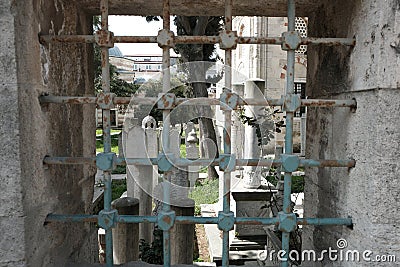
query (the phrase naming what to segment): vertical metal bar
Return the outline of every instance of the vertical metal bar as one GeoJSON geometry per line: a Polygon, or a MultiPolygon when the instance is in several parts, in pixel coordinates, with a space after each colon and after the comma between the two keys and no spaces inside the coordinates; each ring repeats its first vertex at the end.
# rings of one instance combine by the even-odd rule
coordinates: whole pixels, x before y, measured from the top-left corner
{"type": "MultiPolygon", "coordinates": [[[[295,50],[287,50],[287,74],[286,95],[292,95],[294,92],[294,74],[295,54],[295,50]]],[[[286,112],[286,123],[285,146],[285,154],[293,154],[293,122],[294,112],[286,112]]],[[[292,177],[290,172],[285,172],[284,177],[284,187],[283,210],[284,213],[291,213],[291,189],[292,177]]],[[[290,246],[289,248],[290,233],[286,233],[282,232],[282,248],[285,253],[282,258],[281,267],[288,267],[288,257],[290,246]]],[[[288,31],[295,31],[295,0],[288,0],[288,31]]]]}
{"type": "MultiPolygon", "coordinates": [[[[167,93],[171,89],[170,86],[170,47],[163,47],[162,61],[163,75],[163,93],[167,93]]],[[[163,110],[163,134],[162,138],[163,146],[165,153],[169,153],[170,149],[169,138],[169,133],[170,121],[169,116],[170,110],[163,110]]],[[[170,4],[169,0],[163,0],[163,30],[170,30],[170,4]]]]}
{"type": "MultiPolygon", "coordinates": [[[[108,47],[101,47],[102,80],[102,89],[104,93],[110,93],[110,77],[109,56],[109,52],[108,47]]],[[[111,141],[110,118],[110,109],[103,109],[103,136],[104,152],[107,153],[111,152],[111,141]]],[[[104,191],[104,210],[109,211],[111,210],[111,203],[112,197],[111,186],[112,180],[110,171],[104,171],[104,182],[105,186],[104,191]]],[[[108,267],[113,266],[113,250],[112,233],[112,229],[106,229],[106,263],[108,267]]],[[[100,4],[101,18],[101,29],[108,32],[108,0],[101,0],[100,4]]]]}
{"type": "MultiPolygon", "coordinates": [[[[163,73],[162,77],[163,79],[163,93],[167,93],[170,89],[170,47],[163,47],[162,63],[163,73]]],[[[162,146],[164,150],[164,153],[168,154],[170,151],[170,142],[169,138],[170,132],[170,110],[163,110],[163,119],[162,142],[162,146]]],[[[170,211],[170,192],[171,172],[164,173],[164,178],[165,182],[163,188],[163,205],[162,210],[166,212],[170,211]]],[[[168,267],[171,263],[171,253],[170,234],[169,230],[167,231],[163,231],[163,250],[164,266],[168,267]]],[[[163,0],[163,30],[170,30],[170,0],[163,0]]]]}
{"type": "MultiPolygon", "coordinates": [[[[223,142],[224,140],[224,154],[231,154],[231,142],[230,138],[231,132],[231,118],[232,112],[228,110],[225,110],[225,120],[223,142]]],[[[223,205],[223,212],[226,213],[230,212],[230,201],[231,179],[231,172],[224,172],[223,205]]],[[[228,48],[225,52],[225,60],[226,64],[225,73],[225,90],[231,91],[232,85],[231,69],[232,67],[232,50],[228,48]]],[[[222,267],[226,267],[229,266],[229,231],[223,231],[222,267]]],[[[232,0],[225,0],[225,31],[232,31],[232,0]]]]}

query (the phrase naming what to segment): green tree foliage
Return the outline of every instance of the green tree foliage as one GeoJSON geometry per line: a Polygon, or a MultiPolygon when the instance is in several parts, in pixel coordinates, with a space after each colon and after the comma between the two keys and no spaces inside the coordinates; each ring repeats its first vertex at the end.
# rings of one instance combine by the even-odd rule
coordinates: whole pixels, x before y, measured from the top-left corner
{"type": "MultiPolygon", "coordinates": [[[[171,124],[178,124],[185,123],[196,117],[194,107],[192,106],[183,106],[179,105],[177,108],[173,109],[170,115],[171,120],[171,124]]],[[[145,83],[138,88],[138,93],[142,94],[146,97],[157,97],[162,91],[162,79],[154,80],[156,79],[151,79],[145,83]]],[[[162,121],[163,119],[162,110],[157,109],[156,105],[151,106],[143,104],[134,109],[135,116],[140,122],[145,116],[149,115],[155,118],[156,121],[162,121]]],[[[171,88],[170,93],[174,93],[178,98],[184,98],[188,97],[188,93],[190,90],[181,78],[175,76],[171,78],[171,88]]]]}
{"type": "Polygon", "coordinates": [[[140,240],[139,247],[139,256],[142,261],[145,262],[152,264],[163,264],[163,231],[159,229],[156,228],[153,232],[153,241],[151,245],[143,239],[140,240]]]}

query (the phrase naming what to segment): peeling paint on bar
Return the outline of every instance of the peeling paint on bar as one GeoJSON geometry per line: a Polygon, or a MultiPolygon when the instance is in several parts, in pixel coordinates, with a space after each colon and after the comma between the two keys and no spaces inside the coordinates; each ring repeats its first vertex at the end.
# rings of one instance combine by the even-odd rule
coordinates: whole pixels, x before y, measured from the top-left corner
{"type": "MultiPolygon", "coordinates": [[[[95,36],[93,35],[42,35],[38,37],[41,44],[62,42],[67,43],[96,43],[95,36]]],[[[316,45],[335,46],[343,45],[348,46],[355,46],[356,42],[356,39],[350,38],[323,38],[307,37],[301,39],[300,45],[308,45],[312,44],[316,45]]],[[[173,36],[173,43],[178,44],[216,44],[222,41],[220,36],[173,36]]],[[[234,37],[237,44],[255,44],[278,45],[283,45],[283,37],[234,37]]],[[[112,43],[157,43],[157,36],[113,36],[111,40],[112,43]]]]}
{"type": "MultiPolygon", "coordinates": [[[[71,215],[49,214],[44,222],[98,222],[98,220],[111,220],[121,223],[163,223],[163,219],[167,224],[217,224],[223,231],[222,266],[229,266],[229,234],[231,223],[250,225],[275,225],[285,230],[282,234],[282,250],[289,251],[289,235],[294,228],[294,219],[297,225],[352,225],[352,218],[295,218],[291,212],[290,198],[291,188],[292,170],[302,166],[317,167],[355,167],[355,160],[329,160],[300,159],[293,155],[293,113],[301,104],[292,102],[294,75],[294,46],[313,44],[331,46],[341,45],[354,46],[356,41],[351,38],[294,38],[295,0],[288,0],[288,32],[279,37],[239,37],[232,29],[232,0],[225,0],[225,28],[219,36],[175,36],[170,33],[170,0],[163,0],[163,29],[158,36],[114,36],[108,29],[108,0],[100,0],[101,29],[93,35],[64,35],[56,36],[44,35],[39,37],[40,43],[62,42],[71,43],[95,43],[101,47],[102,85],[102,95],[97,97],[93,96],[80,97],[43,95],[39,97],[40,104],[97,104],[103,111],[103,136],[105,153],[111,152],[110,120],[110,109],[113,105],[124,104],[138,104],[157,105],[163,109],[164,130],[163,139],[164,154],[168,154],[170,150],[169,135],[170,129],[169,110],[178,105],[223,105],[225,120],[223,139],[225,160],[231,153],[231,123],[232,109],[245,105],[260,106],[281,106],[286,108],[286,128],[285,141],[286,161],[296,157],[296,164],[290,168],[290,164],[282,159],[278,160],[266,159],[235,159],[236,166],[284,166],[286,171],[284,177],[284,203],[282,216],[267,218],[234,217],[230,210],[231,169],[227,168],[224,173],[223,198],[223,212],[217,217],[174,216],[168,204],[163,205],[163,212],[168,215],[159,220],[156,216],[115,215],[106,218],[101,214],[113,214],[111,207],[111,174],[109,169],[105,170],[104,212],[97,215],[71,215]],[[170,88],[170,48],[177,44],[219,44],[225,51],[225,62],[228,67],[225,71],[225,98],[217,99],[200,98],[190,99],[166,95],[170,88]],[[232,49],[235,49],[237,44],[252,44],[281,45],[283,50],[287,50],[287,93],[279,99],[236,99],[231,92],[232,74],[230,69],[232,60],[232,49]],[[162,61],[163,67],[163,98],[115,97],[110,92],[110,84],[108,50],[115,43],[158,43],[163,51],[162,61]]],[[[357,108],[356,100],[316,99],[302,99],[301,106],[312,107],[342,107],[357,108]]],[[[43,160],[43,164],[54,164],[67,165],[82,164],[87,165],[96,164],[96,157],[54,157],[46,156],[43,160]]],[[[190,160],[182,158],[174,159],[171,163],[175,166],[218,166],[224,161],[222,157],[214,159],[204,159],[190,160]]],[[[161,158],[122,158],[114,157],[112,162],[118,165],[158,165],[161,158]]],[[[163,232],[164,256],[164,266],[170,266],[171,258],[170,232],[166,227],[163,232]]],[[[106,266],[113,266],[112,229],[106,229],[106,266]]],[[[170,187],[165,185],[163,193],[164,202],[169,203],[170,187]]],[[[171,172],[167,172],[163,174],[166,180],[170,179],[171,172]]],[[[288,262],[283,260],[280,266],[288,266],[288,262]]]]}
{"type": "MultiPolygon", "coordinates": [[[[98,218],[98,215],[90,215],[82,214],[74,215],[52,214],[48,214],[45,220],[45,223],[58,222],[97,222],[98,218]]],[[[352,218],[297,218],[296,224],[301,225],[347,225],[349,226],[353,224],[352,218]]],[[[255,217],[235,217],[235,223],[243,225],[276,225],[280,222],[278,217],[265,218],[255,217]]],[[[204,217],[182,216],[177,216],[175,220],[176,224],[218,224],[218,217],[204,217]]],[[[157,223],[157,216],[120,215],[119,215],[117,215],[117,223],[157,223]]]]}
{"type": "MultiPolygon", "coordinates": [[[[56,104],[96,104],[98,101],[98,97],[79,97],[63,96],[43,95],[38,98],[41,104],[53,103],[56,104]]],[[[315,99],[301,99],[301,106],[312,107],[343,107],[356,108],[357,106],[356,100],[353,99],[349,100],[337,100],[315,99]]],[[[176,98],[173,104],[175,106],[181,105],[185,106],[200,105],[221,105],[224,101],[221,99],[212,99],[203,97],[201,98],[196,98],[192,99],[188,98],[176,98]]],[[[155,105],[159,99],[154,97],[113,97],[113,105],[124,104],[130,104],[137,105],[135,104],[155,105]]],[[[238,104],[242,106],[246,105],[261,106],[269,105],[270,106],[281,106],[285,103],[283,99],[275,99],[269,98],[265,100],[261,99],[244,98],[244,99],[238,98],[238,104]]]]}
{"type": "MultiPolygon", "coordinates": [[[[46,156],[43,160],[43,164],[54,165],[96,165],[96,157],[52,157],[46,156]]],[[[351,168],[356,166],[356,162],[354,159],[344,160],[324,160],[304,159],[300,159],[299,167],[342,167],[351,168]]],[[[182,158],[178,158],[172,162],[176,167],[199,166],[219,166],[221,158],[211,159],[201,159],[193,160],[182,158]]],[[[271,166],[276,167],[282,164],[282,160],[262,159],[236,159],[235,166],[271,166]]],[[[144,165],[146,166],[158,164],[158,158],[116,158],[116,165],[144,165]]]]}

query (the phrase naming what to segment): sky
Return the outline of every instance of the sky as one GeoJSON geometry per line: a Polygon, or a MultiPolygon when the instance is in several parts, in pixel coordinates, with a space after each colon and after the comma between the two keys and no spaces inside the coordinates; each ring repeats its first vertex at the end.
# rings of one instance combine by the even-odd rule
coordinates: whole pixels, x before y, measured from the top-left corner
{"type": "MultiPolygon", "coordinates": [[[[146,21],[145,17],[131,16],[109,16],[109,29],[113,32],[115,36],[156,36],[159,30],[162,29],[162,20],[158,21],[148,22],[146,21]]],[[[162,51],[157,44],[135,44],[117,43],[116,45],[121,51],[124,56],[131,55],[146,54],[150,54],[161,55],[162,51]]],[[[171,25],[173,32],[175,27],[172,21],[171,25]]],[[[170,55],[175,55],[172,51],[170,55]]]]}

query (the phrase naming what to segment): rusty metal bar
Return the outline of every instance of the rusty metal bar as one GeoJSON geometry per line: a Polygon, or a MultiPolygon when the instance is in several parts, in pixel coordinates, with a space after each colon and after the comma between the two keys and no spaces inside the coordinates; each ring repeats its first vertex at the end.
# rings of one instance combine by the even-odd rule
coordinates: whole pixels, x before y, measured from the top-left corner
{"type": "MultiPolygon", "coordinates": [[[[41,35],[38,40],[42,43],[55,43],[59,42],[68,43],[96,43],[94,35],[41,35]]],[[[306,37],[301,39],[300,45],[311,45],[309,44],[332,46],[342,45],[351,46],[355,46],[357,40],[353,38],[324,38],[306,37]]],[[[220,36],[175,36],[173,39],[175,44],[218,44],[221,40],[220,36]]],[[[282,37],[266,37],[259,36],[255,37],[235,37],[236,43],[239,44],[257,44],[278,45],[282,45],[283,41],[282,37]]],[[[157,43],[157,36],[112,36],[112,43],[157,43]]]]}
{"type": "MultiPolygon", "coordinates": [[[[101,78],[102,90],[105,94],[110,92],[110,75],[109,52],[109,47],[105,46],[100,46],[101,50],[101,58],[102,76],[101,78]]],[[[111,153],[111,137],[110,110],[111,109],[107,108],[103,110],[103,135],[104,153],[111,153]]],[[[107,170],[103,170],[104,178],[104,207],[103,211],[107,213],[111,212],[112,190],[112,185],[111,171],[107,170]]],[[[108,267],[113,266],[113,243],[112,232],[111,228],[105,228],[106,242],[106,263],[108,267]]],[[[100,0],[101,22],[101,31],[107,34],[108,32],[108,24],[109,6],[108,0],[100,0]]]]}
{"type": "MultiPolygon", "coordinates": [[[[44,95],[39,97],[39,102],[42,104],[50,103],[59,104],[95,104],[99,101],[97,97],[76,97],[64,96],[44,95]]],[[[312,99],[301,99],[301,106],[312,107],[344,107],[357,108],[357,101],[353,99],[343,100],[312,99]]],[[[147,105],[155,105],[159,99],[155,97],[114,97],[113,102],[116,105],[120,104],[122,105],[129,104],[136,105],[140,104],[147,105]]],[[[221,105],[221,99],[212,99],[203,97],[201,98],[196,98],[192,99],[186,98],[176,98],[174,105],[176,106],[181,105],[185,106],[200,105],[221,105]]],[[[270,98],[264,99],[257,99],[246,98],[238,100],[238,105],[269,106],[283,106],[284,100],[280,99],[274,99],[270,98]]]]}
{"type": "Polygon", "coordinates": [[[54,157],[46,156],[43,160],[44,165],[45,164],[52,165],[95,165],[96,163],[96,157],[54,157]]]}
{"type": "Polygon", "coordinates": [[[302,39],[300,44],[303,45],[307,45],[312,44],[316,45],[335,46],[343,45],[350,46],[355,46],[356,44],[356,39],[352,38],[321,38],[307,37],[302,39]]]}
{"type": "MultiPolygon", "coordinates": [[[[166,45],[161,45],[159,42],[159,45],[162,49],[162,67],[163,69],[162,74],[163,88],[162,92],[165,94],[171,89],[170,72],[170,46],[166,45]]],[[[164,109],[163,112],[162,145],[163,154],[164,152],[167,156],[171,151],[170,142],[170,124],[171,126],[170,117],[170,109],[164,109]]],[[[172,171],[167,171],[164,175],[163,198],[162,213],[167,214],[171,214],[170,199],[170,187],[172,171]]],[[[168,267],[171,265],[171,248],[170,229],[172,228],[163,229],[163,266],[168,267]]],[[[170,0],[163,0],[163,31],[170,31],[170,0]]],[[[169,220],[172,220],[171,216],[169,220]]]]}
{"type": "Polygon", "coordinates": [[[114,36],[113,38],[113,42],[116,43],[157,43],[157,36],[114,36]]]}
{"type": "Polygon", "coordinates": [[[44,44],[51,43],[58,43],[56,42],[63,43],[95,43],[95,36],[93,35],[40,35],[39,38],[40,43],[44,44]]]}
{"type": "MultiPolygon", "coordinates": [[[[231,134],[232,114],[232,110],[227,109],[223,111],[225,119],[223,133],[223,140],[224,154],[231,154],[231,142],[230,138],[231,134]]],[[[226,216],[230,213],[230,202],[231,180],[231,171],[224,170],[223,179],[224,179],[223,186],[223,215],[226,216]]],[[[232,48],[225,49],[225,90],[232,93],[232,48]]],[[[225,267],[229,266],[229,229],[223,229],[222,252],[222,266],[225,267]]],[[[228,33],[232,31],[232,0],[225,0],[225,32],[228,33]]]]}

